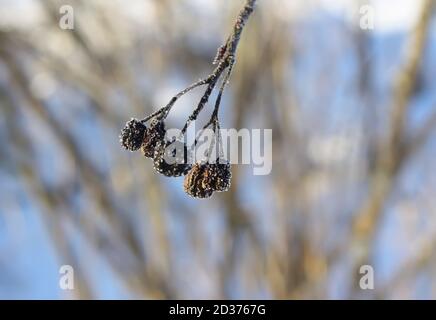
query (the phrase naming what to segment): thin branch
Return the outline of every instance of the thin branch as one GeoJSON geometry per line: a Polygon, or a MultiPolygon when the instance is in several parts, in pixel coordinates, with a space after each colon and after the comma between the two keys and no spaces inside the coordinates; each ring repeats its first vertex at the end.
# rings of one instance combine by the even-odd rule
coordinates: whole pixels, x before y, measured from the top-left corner
{"type": "MultiPolygon", "coordinates": [[[[229,68],[226,78],[225,83],[229,80],[231,71],[235,62],[235,55],[243,29],[251,14],[254,10],[254,6],[257,0],[247,0],[247,1],[244,7],[240,12],[237,18],[231,34],[225,44],[218,49],[218,52],[212,64],[218,64],[214,71],[206,78],[194,83],[178,93],[170,100],[168,104],[152,114],[143,119],[142,122],[145,122],[157,116],[165,118],[174,105],[177,100],[185,94],[189,92],[193,89],[202,85],[209,84],[204,94],[197,107],[187,121],[182,129],[182,134],[184,134],[192,121],[195,121],[199,114],[207,103],[212,92],[219,78],[225,69],[229,68]]],[[[218,104],[219,104],[225,85],[221,89],[218,104]]]]}

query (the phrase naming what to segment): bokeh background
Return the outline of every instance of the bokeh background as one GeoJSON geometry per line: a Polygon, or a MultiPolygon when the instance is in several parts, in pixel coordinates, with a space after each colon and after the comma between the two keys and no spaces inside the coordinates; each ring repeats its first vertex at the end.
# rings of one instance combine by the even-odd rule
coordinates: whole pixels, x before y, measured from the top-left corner
{"type": "MultiPolygon", "coordinates": [[[[169,179],[155,173],[149,160],[120,148],[118,137],[121,129],[131,117],[141,118],[167,103],[176,92],[211,72],[216,49],[225,41],[244,0],[116,0],[106,1],[0,0],[0,298],[55,299],[160,299],[170,298],[387,299],[436,298],[436,135],[436,21],[433,0],[385,0],[363,1],[341,0],[261,0],[244,31],[238,51],[237,63],[220,112],[222,128],[273,128],[273,170],[268,176],[253,176],[253,165],[234,165],[231,191],[217,194],[208,200],[195,200],[183,194],[183,178],[169,179]],[[59,289],[59,268],[63,265],[74,266],[75,290],[69,291],[59,289]],[[370,3],[376,12],[374,30],[361,30],[359,7],[370,3]],[[61,30],[59,8],[66,3],[74,8],[75,30],[61,30]],[[359,289],[360,266],[371,265],[374,270],[375,290],[359,289]]],[[[202,88],[180,99],[169,119],[171,126],[181,127],[201,95],[202,88]]]]}

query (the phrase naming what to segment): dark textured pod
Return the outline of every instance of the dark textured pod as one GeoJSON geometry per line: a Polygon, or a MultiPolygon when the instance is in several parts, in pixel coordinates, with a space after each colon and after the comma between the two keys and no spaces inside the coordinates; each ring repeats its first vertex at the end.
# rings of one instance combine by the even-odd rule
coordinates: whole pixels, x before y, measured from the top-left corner
{"type": "Polygon", "coordinates": [[[209,198],[214,192],[209,173],[208,168],[208,164],[196,163],[185,177],[184,184],[184,191],[189,195],[196,198],[209,198]]]}
{"type": "Polygon", "coordinates": [[[184,175],[188,173],[192,166],[189,162],[189,153],[186,144],[180,141],[167,141],[163,140],[158,143],[155,149],[153,158],[154,164],[154,169],[158,172],[168,177],[176,177],[184,175]]]}
{"type": "Polygon", "coordinates": [[[232,172],[231,174],[231,166],[228,161],[222,161],[222,163],[219,163],[217,159],[217,161],[215,164],[210,165],[211,169],[214,173],[215,174],[213,175],[217,177],[214,183],[214,190],[219,192],[223,192],[227,191],[230,187],[231,183],[232,172]]]}
{"type": "Polygon", "coordinates": [[[216,191],[220,192],[229,190],[231,179],[231,172],[229,162],[221,163],[216,163],[211,164],[209,163],[196,163],[185,177],[184,185],[184,189],[187,194],[193,197],[200,198],[208,198],[216,191]]]}
{"type": "Polygon", "coordinates": [[[158,144],[164,139],[165,135],[165,123],[161,120],[154,120],[151,124],[149,128],[145,132],[141,148],[141,150],[145,157],[152,158],[154,157],[155,150],[158,144]]]}
{"type": "Polygon", "coordinates": [[[120,136],[120,141],[123,147],[128,150],[133,151],[138,150],[141,146],[143,142],[145,133],[147,129],[145,125],[140,121],[136,119],[132,118],[126,125],[123,129],[120,136]]]}

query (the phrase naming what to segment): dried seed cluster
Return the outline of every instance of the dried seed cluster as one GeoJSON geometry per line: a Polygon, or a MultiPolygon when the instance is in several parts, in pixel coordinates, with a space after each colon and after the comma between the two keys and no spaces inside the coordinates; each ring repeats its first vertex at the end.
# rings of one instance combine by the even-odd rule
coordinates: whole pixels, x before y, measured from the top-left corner
{"type": "Polygon", "coordinates": [[[184,184],[184,189],[187,194],[193,197],[200,198],[209,198],[215,192],[221,192],[226,191],[229,189],[231,181],[231,172],[229,163],[222,164],[217,162],[213,164],[207,163],[196,163],[185,177],[184,184]]]}
{"type": "Polygon", "coordinates": [[[188,149],[185,143],[178,141],[169,141],[161,140],[157,145],[154,152],[153,163],[154,161],[154,169],[158,172],[168,177],[176,177],[184,175],[188,173],[192,166],[189,163],[188,149]]]}
{"type": "Polygon", "coordinates": [[[156,147],[160,144],[163,140],[165,136],[165,125],[163,121],[159,120],[156,120],[151,123],[149,130],[148,128],[142,142],[141,150],[145,157],[152,158],[154,157],[156,147]]]}
{"type": "Polygon", "coordinates": [[[180,141],[167,141],[165,138],[166,131],[164,121],[160,119],[154,119],[148,128],[144,123],[146,121],[140,121],[136,119],[131,119],[121,132],[120,141],[124,148],[131,151],[141,150],[145,157],[153,158],[154,167],[157,172],[169,177],[177,177],[186,174],[191,167],[188,160],[188,149],[184,143],[180,141]]]}
{"type": "Polygon", "coordinates": [[[145,125],[141,121],[132,118],[126,125],[122,132],[121,131],[120,141],[123,147],[127,150],[134,151],[138,150],[141,146],[143,142],[145,133],[147,129],[145,125]]]}
{"type": "Polygon", "coordinates": [[[232,32],[225,43],[219,49],[213,62],[216,66],[212,73],[207,77],[189,86],[174,96],[167,105],[142,120],[134,119],[130,120],[122,131],[120,138],[121,143],[124,148],[131,151],[141,150],[145,157],[152,158],[155,170],[168,177],[175,177],[186,175],[184,183],[184,190],[190,195],[197,198],[208,198],[215,192],[227,191],[230,186],[231,175],[230,164],[226,162],[209,163],[210,149],[206,159],[191,166],[190,156],[186,144],[180,141],[169,141],[165,139],[166,130],[164,121],[178,99],[195,88],[206,85],[207,87],[197,106],[189,117],[182,129],[182,136],[184,135],[191,121],[195,121],[207,103],[213,91],[222,76],[222,82],[216,100],[213,113],[209,121],[203,129],[212,125],[216,135],[215,139],[220,145],[218,113],[223,93],[228,82],[235,62],[235,55],[242,31],[249,17],[254,10],[255,0],[246,0],[246,4],[238,15],[232,32]],[[150,121],[148,128],[145,124],[150,121]]]}
{"type": "MultiPolygon", "coordinates": [[[[174,139],[170,141],[165,138],[166,131],[164,120],[155,117],[147,128],[145,124],[148,120],[131,119],[121,131],[120,142],[124,148],[131,151],[135,151],[140,149],[145,156],[153,160],[154,168],[157,172],[168,177],[177,177],[186,175],[184,182],[184,189],[187,194],[196,198],[208,198],[215,192],[221,192],[226,191],[230,188],[231,174],[231,168],[230,164],[222,159],[218,158],[214,164],[207,161],[198,162],[193,165],[190,150],[184,142],[179,140],[174,139]]],[[[219,127],[217,118],[215,121],[210,121],[209,124],[214,124],[214,131],[219,127]]]]}

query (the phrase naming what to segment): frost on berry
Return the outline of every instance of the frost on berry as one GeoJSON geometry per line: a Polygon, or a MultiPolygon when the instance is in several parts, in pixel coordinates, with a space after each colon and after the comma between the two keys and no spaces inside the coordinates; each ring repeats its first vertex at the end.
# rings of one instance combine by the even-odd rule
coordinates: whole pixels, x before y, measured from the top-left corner
{"type": "Polygon", "coordinates": [[[196,198],[209,198],[216,191],[220,192],[227,191],[230,186],[231,177],[230,164],[228,163],[220,163],[196,163],[185,177],[184,184],[184,190],[189,195],[196,198]]]}
{"type": "Polygon", "coordinates": [[[191,165],[189,162],[189,153],[186,144],[180,141],[163,141],[165,140],[159,142],[155,149],[153,160],[154,164],[154,169],[158,172],[168,177],[176,177],[184,175],[191,169],[191,165]]]}
{"type": "Polygon", "coordinates": [[[193,197],[198,198],[209,198],[213,193],[212,187],[209,174],[207,168],[207,164],[196,163],[189,172],[186,176],[184,182],[184,189],[187,194],[193,197]]]}
{"type": "Polygon", "coordinates": [[[218,159],[215,164],[211,164],[211,170],[215,173],[213,174],[217,177],[214,185],[215,191],[222,192],[226,191],[230,188],[232,175],[231,172],[231,167],[228,161],[221,161],[222,163],[218,162],[218,159]]]}
{"type": "Polygon", "coordinates": [[[165,123],[161,120],[156,120],[151,123],[150,127],[146,131],[142,143],[141,150],[145,157],[152,158],[154,157],[155,150],[160,141],[164,140],[165,134],[165,123]]]}
{"type": "Polygon", "coordinates": [[[147,129],[145,125],[140,121],[136,119],[132,118],[125,126],[122,130],[120,137],[120,141],[123,147],[128,150],[132,151],[136,151],[141,147],[144,137],[144,135],[147,129]]]}

